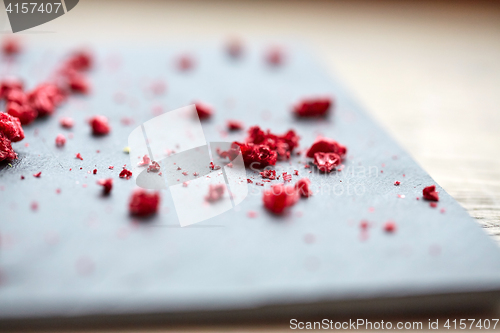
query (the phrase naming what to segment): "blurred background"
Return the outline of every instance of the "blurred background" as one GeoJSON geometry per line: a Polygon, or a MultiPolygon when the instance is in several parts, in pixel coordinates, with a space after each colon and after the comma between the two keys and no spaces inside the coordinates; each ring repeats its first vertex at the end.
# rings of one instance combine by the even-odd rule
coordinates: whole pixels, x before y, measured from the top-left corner
{"type": "MultiPolygon", "coordinates": [[[[82,0],[71,12],[51,22],[17,34],[25,43],[69,43],[77,45],[91,45],[95,43],[118,43],[141,47],[179,41],[213,41],[222,43],[232,36],[244,40],[267,40],[271,42],[298,40],[323,63],[325,70],[339,77],[367,110],[414,158],[436,181],[464,206],[491,235],[500,242],[500,1],[218,1],[126,1],[82,0]]],[[[2,12],[3,35],[10,34],[4,10],[2,12]]]]}
{"type": "MultiPolygon", "coordinates": [[[[499,221],[500,191],[500,1],[228,1],[125,1],[82,0],[71,12],[55,20],[18,34],[22,39],[38,43],[51,42],[71,43],[76,45],[109,42],[139,46],[155,45],[175,41],[224,41],[233,36],[249,40],[268,40],[275,43],[285,40],[301,41],[323,63],[325,69],[340,77],[352,93],[419,163],[493,235],[500,235],[499,221]]],[[[2,12],[3,31],[10,30],[3,10],[2,12]]]]}

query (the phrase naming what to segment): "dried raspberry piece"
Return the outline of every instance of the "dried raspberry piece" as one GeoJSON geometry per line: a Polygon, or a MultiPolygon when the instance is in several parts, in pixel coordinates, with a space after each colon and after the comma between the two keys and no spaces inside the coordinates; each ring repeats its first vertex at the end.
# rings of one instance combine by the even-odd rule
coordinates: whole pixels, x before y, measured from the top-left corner
{"type": "Polygon", "coordinates": [[[276,172],[275,170],[271,170],[267,169],[262,172],[260,172],[260,176],[261,175],[263,179],[275,180],[276,178],[276,172]]]}
{"type": "Polygon", "coordinates": [[[97,184],[103,186],[103,192],[104,194],[108,194],[111,192],[113,184],[113,179],[111,178],[107,178],[109,179],[101,179],[97,181],[97,184]]]}
{"type": "Polygon", "coordinates": [[[132,194],[129,203],[129,211],[132,215],[144,217],[154,214],[158,211],[158,208],[160,200],[160,196],[159,192],[149,192],[145,190],[141,189],[136,189],[132,194]]]}
{"type": "MultiPolygon", "coordinates": [[[[217,170],[221,169],[221,167],[217,165],[216,165],[212,162],[210,162],[210,169],[213,170],[217,170]]],[[[183,173],[184,175],[184,172],[183,173]]],[[[187,173],[186,174],[187,176],[187,173]]]]}
{"type": "Polygon", "coordinates": [[[295,186],[296,189],[302,197],[308,197],[312,196],[313,193],[311,189],[310,188],[311,181],[307,178],[303,178],[299,180],[298,180],[295,186]]]}
{"type": "Polygon", "coordinates": [[[286,181],[290,182],[292,179],[292,175],[287,173],[288,172],[284,172],[282,173],[284,182],[288,182],[286,181]]]}
{"type": "Polygon", "coordinates": [[[188,172],[185,171],[181,173],[185,176],[188,176],[188,172]]]}
{"type": "Polygon", "coordinates": [[[72,118],[68,117],[62,117],[59,122],[62,127],[69,129],[73,127],[74,125],[74,120],[72,118]]]}
{"type": "Polygon", "coordinates": [[[177,65],[178,69],[182,71],[186,71],[191,69],[195,66],[195,62],[193,58],[189,55],[186,54],[181,56],[178,59],[177,65]]]}
{"type": "Polygon", "coordinates": [[[213,109],[212,106],[202,102],[198,102],[194,103],[200,120],[204,120],[209,118],[211,117],[213,113],[213,109]]]}
{"type": "Polygon", "coordinates": [[[392,233],[396,231],[397,227],[394,221],[389,221],[385,223],[383,228],[385,232],[390,233],[392,233]]]}
{"type": "Polygon", "coordinates": [[[21,141],[24,137],[24,132],[22,128],[21,123],[19,119],[8,114],[0,111],[0,131],[12,142],[16,142],[21,141]]]}
{"type": "Polygon", "coordinates": [[[77,153],[76,156],[77,159],[83,160],[83,158],[80,153],[77,153]]]}
{"type": "Polygon", "coordinates": [[[11,142],[1,131],[0,133],[0,161],[7,160],[12,160],[17,159],[17,155],[12,148],[11,143],[11,142]]]}
{"type": "Polygon", "coordinates": [[[97,115],[99,116],[95,116],[90,119],[89,124],[91,125],[93,134],[96,135],[105,135],[109,133],[111,129],[110,124],[109,126],[108,119],[104,116],[97,115]]]}
{"type": "Polygon", "coordinates": [[[430,201],[439,201],[438,191],[437,193],[436,190],[436,186],[434,185],[430,185],[432,186],[425,187],[423,190],[423,198],[430,201]]]}
{"type": "Polygon", "coordinates": [[[265,145],[242,144],[237,142],[232,143],[238,145],[239,145],[246,166],[249,166],[255,168],[263,168],[270,165],[275,165],[277,161],[277,153],[271,150],[265,145]]]}
{"type": "Polygon", "coordinates": [[[278,135],[271,133],[269,129],[265,132],[258,126],[252,126],[248,131],[248,136],[245,143],[250,143],[267,146],[270,150],[276,150],[280,160],[284,160],[288,159],[293,151],[298,145],[300,137],[292,130],[290,130],[283,135],[278,135]]]}
{"type": "Polygon", "coordinates": [[[297,103],[293,108],[294,114],[298,117],[317,117],[326,116],[329,112],[331,108],[332,103],[332,99],[328,97],[323,97],[320,98],[305,99],[297,103]]]}
{"type": "Polygon", "coordinates": [[[318,138],[309,149],[306,154],[306,156],[311,158],[314,157],[315,153],[319,152],[324,153],[334,153],[338,155],[342,158],[344,157],[347,151],[346,147],[331,139],[327,138],[318,138]]]}
{"type": "Polygon", "coordinates": [[[57,147],[63,147],[65,145],[66,141],[66,139],[63,134],[58,134],[55,140],[55,142],[57,147]]]}
{"type": "Polygon", "coordinates": [[[151,160],[148,155],[144,155],[140,161],[139,161],[137,165],[140,166],[148,166],[151,162],[151,160]]]}
{"type": "Polygon", "coordinates": [[[132,172],[130,171],[125,168],[122,168],[124,169],[120,172],[119,177],[122,178],[130,179],[131,175],[132,177],[132,172]]]}
{"type": "Polygon", "coordinates": [[[233,131],[235,131],[242,130],[244,127],[243,123],[241,121],[233,120],[228,120],[227,122],[227,126],[228,130],[233,131]]]}
{"type": "Polygon", "coordinates": [[[282,48],[277,46],[274,46],[267,51],[265,58],[268,64],[275,66],[281,65],[284,61],[285,56],[284,52],[282,48]]]}
{"type": "Polygon", "coordinates": [[[299,171],[298,170],[294,170],[294,175],[299,176],[299,171]]]}
{"type": "Polygon", "coordinates": [[[97,173],[97,169],[94,169],[93,172],[93,174],[96,174],[97,173]]]}
{"type": "Polygon", "coordinates": [[[66,67],[71,68],[75,70],[82,71],[86,71],[90,69],[93,65],[93,58],[92,54],[88,51],[84,50],[80,50],[71,55],[71,57],[67,60],[66,65],[66,67]]]}
{"type": "Polygon", "coordinates": [[[223,197],[225,190],[225,185],[223,184],[210,184],[209,186],[209,190],[208,195],[204,199],[208,202],[215,202],[219,200],[223,197]]]}
{"type": "Polygon", "coordinates": [[[331,172],[335,167],[336,166],[340,164],[341,160],[340,156],[334,153],[326,153],[318,152],[314,154],[314,163],[318,168],[320,171],[325,172],[331,172]]]}
{"type": "Polygon", "coordinates": [[[298,201],[299,195],[296,189],[292,186],[287,186],[280,184],[272,185],[271,188],[265,191],[263,195],[263,202],[266,209],[273,213],[278,215],[283,213],[287,207],[291,207],[298,201]]]}
{"type": "Polygon", "coordinates": [[[71,74],[67,75],[68,85],[70,89],[74,92],[84,94],[88,94],[90,91],[90,84],[84,75],[78,72],[71,72],[71,74]]]}
{"type": "Polygon", "coordinates": [[[15,102],[7,102],[6,107],[6,112],[10,115],[14,117],[18,118],[23,125],[27,125],[34,121],[38,117],[38,112],[29,105],[27,104],[19,104],[15,102]]]}
{"type": "Polygon", "coordinates": [[[401,182],[399,181],[395,181],[394,184],[395,186],[399,186],[401,182]]]}
{"type": "Polygon", "coordinates": [[[1,81],[0,82],[0,98],[6,98],[9,92],[13,89],[19,90],[23,91],[23,82],[20,80],[16,78],[6,78],[1,81]]]}
{"type": "Polygon", "coordinates": [[[252,183],[254,182],[250,179],[247,179],[247,183],[252,183]]]}
{"type": "Polygon", "coordinates": [[[435,202],[430,202],[430,207],[435,208],[437,207],[437,203],[435,202]]]}
{"type": "Polygon", "coordinates": [[[62,90],[56,85],[51,83],[43,83],[38,86],[32,91],[27,94],[27,96],[30,106],[38,112],[38,116],[45,116],[53,114],[56,108],[61,102],[65,100],[66,96],[62,90]]]}
{"type": "Polygon", "coordinates": [[[154,161],[153,160],[149,166],[148,165],[147,172],[159,172],[160,170],[160,166],[158,162],[154,161]]]}
{"type": "Polygon", "coordinates": [[[36,178],[40,178],[42,173],[41,171],[32,175],[36,178]]]}
{"type": "Polygon", "coordinates": [[[21,45],[18,39],[12,38],[5,38],[2,43],[2,52],[6,55],[10,56],[18,54],[21,52],[21,45]]]}

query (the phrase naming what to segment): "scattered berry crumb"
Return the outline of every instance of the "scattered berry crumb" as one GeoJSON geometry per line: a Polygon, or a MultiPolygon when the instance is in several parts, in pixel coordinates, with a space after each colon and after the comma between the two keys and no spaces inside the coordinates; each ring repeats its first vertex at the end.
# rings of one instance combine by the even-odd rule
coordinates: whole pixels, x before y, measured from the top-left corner
{"type": "Polygon", "coordinates": [[[432,186],[428,186],[423,189],[423,198],[429,201],[439,201],[438,191],[437,193],[436,190],[436,186],[434,185],[430,185],[432,186]]]}
{"type": "Polygon", "coordinates": [[[225,190],[225,184],[213,184],[209,185],[209,190],[208,194],[205,198],[206,201],[210,202],[214,202],[219,200],[223,197],[225,190]]]}
{"type": "Polygon", "coordinates": [[[437,207],[437,203],[435,202],[430,202],[430,207],[435,208],[437,207]]]}
{"type": "Polygon", "coordinates": [[[61,126],[68,129],[72,128],[74,125],[74,120],[72,118],[66,117],[64,117],[59,120],[61,126]]]}
{"type": "Polygon", "coordinates": [[[310,190],[311,181],[307,178],[302,178],[295,184],[295,188],[299,193],[302,197],[308,197],[312,196],[313,193],[311,189],[310,190]]]}
{"type": "Polygon", "coordinates": [[[98,115],[91,118],[89,122],[92,128],[92,131],[94,135],[105,135],[109,133],[111,129],[107,118],[103,116],[98,115]]]}
{"type": "Polygon", "coordinates": [[[263,195],[263,202],[266,209],[272,213],[279,215],[283,213],[285,209],[294,205],[298,201],[299,195],[296,189],[292,186],[286,186],[282,184],[278,184],[271,186],[271,188],[265,191],[263,195]]]}
{"type": "Polygon", "coordinates": [[[113,170],[114,168],[114,166],[109,166],[108,169],[113,170]]]}
{"type": "Polygon", "coordinates": [[[97,184],[103,186],[103,193],[107,195],[108,194],[111,192],[113,184],[113,179],[111,178],[107,178],[109,179],[101,179],[97,181],[97,184]]]}
{"type": "Polygon", "coordinates": [[[83,160],[83,158],[80,153],[77,153],[76,156],[77,159],[83,160]]]}
{"type": "Polygon", "coordinates": [[[130,171],[125,168],[122,168],[124,169],[120,172],[119,177],[122,178],[130,179],[131,175],[132,177],[132,172],[130,171]]]}
{"type": "Polygon", "coordinates": [[[248,211],[247,214],[248,217],[251,218],[256,218],[257,216],[257,212],[253,211],[248,211]]]}
{"type": "Polygon", "coordinates": [[[228,120],[227,123],[227,127],[229,131],[238,131],[243,129],[244,127],[243,123],[241,121],[233,120],[228,120]]]}
{"type": "Polygon", "coordinates": [[[400,181],[395,181],[394,184],[395,186],[399,186],[400,185],[400,181]]]}
{"type": "Polygon", "coordinates": [[[40,178],[42,173],[42,172],[41,171],[32,175],[35,176],[33,177],[40,178]]]}
{"type": "Polygon", "coordinates": [[[133,192],[129,202],[129,211],[132,215],[144,217],[149,216],[155,214],[158,210],[160,200],[160,196],[159,192],[149,192],[143,189],[137,189],[133,191],[133,192]]]}
{"type": "Polygon", "coordinates": [[[247,179],[247,183],[252,183],[254,182],[250,179],[247,179]]]}
{"type": "Polygon", "coordinates": [[[385,223],[383,229],[384,227],[384,231],[388,233],[392,233],[395,232],[397,227],[396,226],[395,222],[391,221],[389,221],[385,223]]]}
{"type": "Polygon", "coordinates": [[[93,172],[93,174],[96,174],[97,173],[97,169],[94,169],[93,172]]]}
{"type": "Polygon", "coordinates": [[[318,98],[305,99],[297,103],[293,108],[293,112],[295,116],[300,117],[322,117],[327,116],[329,112],[333,103],[332,99],[328,97],[324,97],[318,98]]]}

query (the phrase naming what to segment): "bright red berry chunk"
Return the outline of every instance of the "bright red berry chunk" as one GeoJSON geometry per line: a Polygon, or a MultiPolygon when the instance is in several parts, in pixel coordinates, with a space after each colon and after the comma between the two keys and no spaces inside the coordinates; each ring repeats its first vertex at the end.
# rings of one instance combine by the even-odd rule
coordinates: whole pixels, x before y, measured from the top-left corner
{"type": "Polygon", "coordinates": [[[195,105],[198,115],[198,116],[200,120],[204,120],[209,118],[211,117],[213,113],[213,109],[211,105],[201,102],[196,102],[195,105]]]}
{"type": "Polygon", "coordinates": [[[149,192],[143,189],[136,189],[132,194],[129,203],[129,210],[132,215],[144,217],[157,213],[160,201],[160,196],[159,192],[149,192]]]}
{"type": "Polygon", "coordinates": [[[326,153],[334,153],[338,155],[343,158],[347,151],[346,147],[331,139],[327,138],[318,138],[309,149],[306,154],[310,158],[314,157],[315,153],[319,152],[326,153]]]}
{"type": "Polygon", "coordinates": [[[281,184],[277,184],[270,187],[270,189],[265,191],[263,195],[263,202],[266,209],[273,213],[278,215],[283,213],[287,207],[291,207],[298,201],[299,195],[298,191],[296,190],[294,186],[286,186],[281,184]]]}
{"type": "Polygon", "coordinates": [[[392,233],[396,231],[397,227],[394,221],[389,221],[385,223],[383,229],[384,227],[384,231],[386,231],[388,233],[392,233]]]}
{"type": "Polygon", "coordinates": [[[228,130],[233,131],[235,131],[242,130],[244,127],[243,123],[239,121],[235,120],[228,120],[227,125],[228,130]]]}
{"type": "Polygon", "coordinates": [[[436,186],[434,185],[430,185],[432,186],[425,187],[423,190],[423,198],[430,201],[439,201],[438,191],[437,193],[436,190],[436,186]]]}
{"type": "Polygon", "coordinates": [[[95,117],[91,118],[89,122],[92,128],[92,131],[94,135],[105,135],[109,133],[111,129],[107,118],[103,116],[93,116],[95,117]]]}
{"type": "Polygon", "coordinates": [[[334,153],[324,153],[318,152],[314,154],[314,163],[318,168],[320,171],[325,172],[331,172],[334,168],[340,164],[341,160],[340,156],[334,153]]]}
{"type": "Polygon", "coordinates": [[[295,185],[295,187],[296,189],[302,197],[308,197],[312,195],[313,193],[311,189],[310,190],[311,181],[307,178],[301,178],[295,185]]]}
{"type": "Polygon", "coordinates": [[[214,202],[220,200],[223,196],[226,188],[225,184],[210,184],[209,186],[209,190],[208,194],[205,198],[206,201],[210,202],[214,202]]]}
{"type": "Polygon", "coordinates": [[[55,140],[56,146],[61,147],[63,147],[65,144],[66,143],[66,139],[63,134],[59,134],[56,138],[55,140]]]}
{"type": "Polygon", "coordinates": [[[8,114],[0,111],[0,131],[12,142],[16,142],[21,141],[24,137],[24,132],[22,128],[21,123],[19,119],[8,114]]]}
{"type": "Polygon", "coordinates": [[[17,155],[12,148],[11,143],[11,142],[1,131],[0,133],[0,161],[7,160],[12,160],[17,159],[17,155]]]}
{"type": "Polygon", "coordinates": [[[122,168],[124,169],[120,172],[119,177],[122,178],[130,179],[132,175],[132,172],[124,168],[122,168]]]}
{"type": "Polygon", "coordinates": [[[103,186],[103,192],[104,194],[108,194],[111,192],[113,184],[113,179],[111,178],[107,178],[109,179],[101,179],[97,181],[97,184],[103,186]]]}
{"type": "Polygon", "coordinates": [[[332,99],[328,97],[323,97],[325,98],[305,99],[299,102],[294,106],[293,110],[294,114],[298,117],[317,117],[326,116],[329,112],[333,104],[332,99]]]}

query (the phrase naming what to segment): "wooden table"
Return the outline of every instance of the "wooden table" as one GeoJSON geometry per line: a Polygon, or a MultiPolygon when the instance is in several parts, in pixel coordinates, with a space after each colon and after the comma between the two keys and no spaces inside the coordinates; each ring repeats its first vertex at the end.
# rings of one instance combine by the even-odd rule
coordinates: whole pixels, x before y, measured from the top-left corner
{"type": "MultiPolygon", "coordinates": [[[[98,42],[107,41],[143,44],[186,39],[223,41],[227,36],[239,36],[245,39],[265,39],[276,43],[284,38],[301,40],[315,52],[325,64],[325,68],[339,76],[367,109],[430,174],[439,183],[470,212],[492,237],[500,242],[500,13],[500,4],[492,2],[379,1],[242,1],[238,2],[220,1],[155,2],[84,0],[67,15],[22,34],[28,40],[45,41],[98,42]]],[[[265,323],[261,326],[234,326],[194,328],[206,332],[271,330],[275,331],[288,330],[288,323],[274,323],[269,326],[265,323]]]]}

